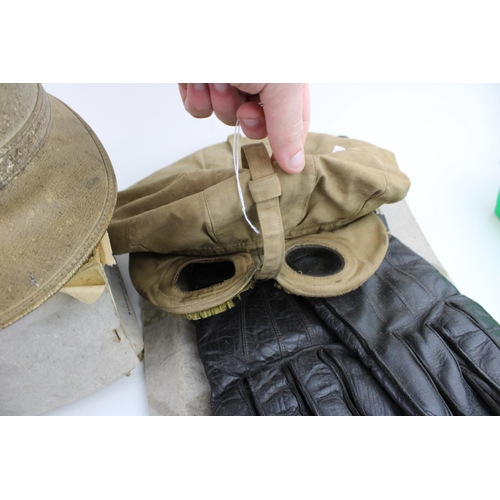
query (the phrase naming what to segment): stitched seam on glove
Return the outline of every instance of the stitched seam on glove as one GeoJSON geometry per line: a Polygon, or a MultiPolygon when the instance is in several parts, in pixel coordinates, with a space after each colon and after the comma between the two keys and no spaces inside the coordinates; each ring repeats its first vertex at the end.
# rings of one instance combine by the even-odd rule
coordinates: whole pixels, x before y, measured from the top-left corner
{"type": "MultiPolygon", "coordinates": [[[[360,356],[361,360],[366,367],[373,373],[372,365],[384,372],[386,379],[392,383],[393,387],[396,387],[401,394],[405,396],[406,402],[409,406],[413,407],[412,413],[421,414],[425,414],[420,407],[420,406],[415,403],[403,385],[401,385],[388,368],[386,364],[370,346],[368,343],[358,331],[350,325],[348,321],[332,307],[328,303],[325,299],[320,299],[333,316],[342,322],[346,331],[351,332],[362,348],[362,352],[360,356]]],[[[375,372],[374,374],[375,378],[378,378],[375,372]]],[[[383,385],[384,387],[383,381],[378,380],[383,385]]]]}
{"type": "MultiPolygon", "coordinates": [[[[455,297],[449,297],[445,301],[445,305],[450,308],[460,313],[467,318],[491,340],[495,347],[500,350],[500,329],[496,323],[492,324],[492,329],[498,333],[498,336],[492,335],[490,329],[485,327],[483,323],[477,320],[475,316],[473,316],[462,306],[458,302],[454,302],[454,299],[463,298],[467,299],[468,298],[462,295],[458,295],[455,297]]],[[[479,306],[479,305],[480,304],[473,304],[479,306]]]]}
{"type": "Polygon", "coordinates": [[[239,312],[239,323],[241,340],[243,352],[243,359],[247,364],[250,360],[247,334],[246,319],[246,295],[241,296],[241,302],[239,312]]]}
{"type": "MultiPolygon", "coordinates": [[[[401,265],[399,264],[394,265],[390,260],[390,252],[388,252],[385,257],[385,262],[393,269],[397,272],[401,273],[403,275],[408,277],[420,285],[422,289],[424,289],[432,298],[437,298],[436,293],[417,277],[413,274],[401,269],[401,265]]],[[[416,261],[423,261],[422,257],[417,259],[414,259],[414,263],[416,261]]],[[[404,266],[408,266],[408,263],[405,263],[404,266]]]]}
{"type": "MultiPolygon", "coordinates": [[[[407,349],[416,360],[426,377],[435,388],[437,393],[443,402],[446,408],[452,407],[449,413],[451,416],[455,412],[461,415],[465,415],[465,413],[460,410],[460,406],[457,402],[438,379],[434,379],[431,372],[427,370],[425,360],[416,352],[415,352],[411,346],[402,336],[395,332],[392,332],[393,336],[397,338],[407,349]]],[[[434,326],[427,322],[424,326],[428,327],[431,331],[435,333],[439,341],[443,344],[446,350],[446,345],[441,337],[434,327],[434,326]]],[[[470,389],[469,386],[463,377],[460,367],[455,357],[453,357],[459,374],[465,385],[470,389]]]]}
{"type": "MultiPolygon", "coordinates": [[[[449,331],[445,328],[439,325],[436,325],[437,333],[444,338],[447,343],[454,351],[458,351],[467,362],[470,368],[472,368],[472,372],[475,372],[483,377],[498,391],[500,391],[500,387],[498,383],[492,379],[488,373],[481,369],[477,362],[472,359],[466,350],[462,349],[461,345],[464,336],[465,336],[475,332],[470,330],[467,334],[460,336],[462,337],[458,342],[454,339],[449,331]]],[[[476,321],[460,308],[454,306],[446,301],[444,305],[451,309],[462,314],[465,317],[491,340],[490,336],[476,321]]],[[[494,346],[498,348],[497,344],[493,341],[491,341],[494,346]]]]}
{"type": "Polygon", "coordinates": [[[263,416],[267,415],[262,406],[258,398],[254,397],[254,395],[257,392],[250,373],[247,373],[247,374],[246,378],[245,376],[246,388],[250,396],[252,401],[255,406],[257,415],[263,416]]]}
{"type": "MultiPolygon", "coordinates": [[[[412,315],[415,318],[419,316],[418,312],[415,309],[411,304],[406,298],[403,292],[393,283],[382,275],[376,272],[378,278],[387,285],[391,289],[404,305],[412,315]]],[[[370,300],[370,304],[374,307],[373,303],[370,300]]],[[[369,298],[368,296],[367,294],[367,298],[369,298]]]]}
{"type": "Polygon", "coordinates": [[[300,307],[297,307],[297,303],[288,293],[286,296],[287,303],[288,302],[293,310],[297,315],[301,322],[302,330],[305,330],[308,336],[310,345],[316,345],[316,337],[314,331],[310,326],[308,321],[300,307]]]}
{"type": "Polygon", "coordinates": [[[486,392],[490,391],[498,394],[500,390],[499,384],[492,380],[490,376],[478,367],[477,363],[473,361],[453,338],[448,330],[440,325],[426,323],[426,326],[436,333],[436,334],[452,353],[458,353],[457,360],[462,380],[465,381],[463,385],[469,388],[474,398],[474,396],[491,411],[498,415],[500,405],[486,392]],[[479,384],[476,378],[480,380],[483,385],[479,384]],[[459,362],[462,361],[463,365],[459,362]]]}
{"type": "Polygon", "coordinates": [[[317,358],[321,361],[332,371],[339,381],[343,392],[343,399],[346,403],[346,405],[353,415],[358,416],[362,415],[366,416],[362,405],[354,391],[350,391],[351,385],[347,383],[345,374],[349,371],[338,362],[325,347],[317,351],[317,358]]]}
{"type": "Polygon", "coordinates": [[[319,413],[316,407],[309,397],[307,392],[303,387],[293,368],[290,363],[284,363],[280,369],[283,374],[290,390],[293,395],[295,396],[300,413],[305,416],[317,415],[319,413]]]}
{"type": "Polygon", "coordinates": [[[270,302],[266,292],[262,287],[261,292],[266,309],[266,312],[272,326],[280,351],[281,355],[284,356],[289,354],[285,349],[280,329],[272,312],[270,302]]]}
{"type": "Polygon", "coordinates": [[[241,383],[237,384],[237,389],[242,399],[250,414],[254,415],[258,415],[257,405],[254,398],[247,378],[244,377],[241,381],[241,383]]]}

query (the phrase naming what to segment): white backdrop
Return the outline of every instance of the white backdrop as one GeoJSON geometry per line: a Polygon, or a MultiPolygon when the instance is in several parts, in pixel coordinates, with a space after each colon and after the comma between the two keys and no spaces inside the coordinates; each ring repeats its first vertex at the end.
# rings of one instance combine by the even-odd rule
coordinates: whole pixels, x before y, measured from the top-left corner
{"type": "MultiPolygon", "coordinates": [[[[367,141],[394,152],[402,171],[409,175],[412,185],[406,201],[437,256],[461,292],[480,303],[496,320],[500,322],[500,220],[493,213],[500,186],[500,84],[311,84],[311,131],[346,136],[367,141]]],[[[111,159],[121,191],[154,171],[204,147],[223,141],[234,130],[212,117],[200,120],[193,118],[184,110],[176,84],[47,84],[43,86],[51,94],[61,99],[85,119],[99,137],[111,159]]],[[[56,415],[147,415],[147,407],[143,362],[132,373],[96,393],[51,412],[56,415]]],[[[140,316],[138,296],[128,280],[128,291],[140,316]]],[[[127,278],[128,257],[117,258],[123,276],[127,278]]]]}

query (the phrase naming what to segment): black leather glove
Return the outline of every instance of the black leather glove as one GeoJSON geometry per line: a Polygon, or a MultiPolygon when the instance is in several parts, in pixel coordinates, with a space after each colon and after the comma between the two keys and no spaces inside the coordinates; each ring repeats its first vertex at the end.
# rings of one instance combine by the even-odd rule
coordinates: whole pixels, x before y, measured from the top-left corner
{"type": "Polygon", "coordinates": [[[398,415],[402,412],[357,357],[352,355],[339,341],[334,332],[325,326],[305,299],[289,294],[278,288],[273,281],[258,281],[254,288],[244,293],[233,308],[225,312],[196,322],[199,352],[211,387],[211,403],[214,415],[398,415]]]}
{"type": "Polygon", "coordinates": [[[357,355],[403,411],[411,415],[500,415],[500,325],[479,305],[461,294],[431,265],[395,238],[391,237],[388,253],[375,275],[359,288],[347,295],[324,299],[307,299],[328,326],[334,331],[353,355],[357,355]]]}

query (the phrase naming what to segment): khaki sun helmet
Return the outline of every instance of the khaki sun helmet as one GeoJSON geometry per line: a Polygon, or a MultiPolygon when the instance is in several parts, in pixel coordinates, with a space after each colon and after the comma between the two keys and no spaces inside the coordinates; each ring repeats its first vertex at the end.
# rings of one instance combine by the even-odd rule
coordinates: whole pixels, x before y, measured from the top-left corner
{"type": "Polygon", "coordinates": [[[113,212],[117,191],[115,176],[109,159],[100,142],[88,125],[66,105],[54,97],[47,94],[40,84],[0,84],[0,255],[0,274],[2,281],[0,288],[0,330],[19,319],[40,305],[63,286],[87,259],[104,235],[113,212]]]}

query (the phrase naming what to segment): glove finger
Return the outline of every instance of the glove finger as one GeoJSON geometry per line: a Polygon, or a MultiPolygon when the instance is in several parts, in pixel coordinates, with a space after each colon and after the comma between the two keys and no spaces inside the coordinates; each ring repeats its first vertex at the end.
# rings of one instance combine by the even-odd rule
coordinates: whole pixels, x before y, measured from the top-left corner
{"type": "Polygon", "coordinates": [[[316,415],[398,415],[402,413],[389,396],[360,362],[351,356],[343,346],[337,345],[304,352],[292,360],[289,365],[295,377],[297,386],[316,415]]]}
{"type": "Polygon", "coordinates": [[[322,351],[322,359],[333,368],[332,363],[335,363],[335,368],[341,371],[343,377],[346,381],[346,385],[349,389],[351,393],[351,397],[357,406],[359,412],[364,415],[403,415],[404,413],[390,396],[360,361],[356,358],[350,355],[344,347],[339,345],[327,348],[322,351]]]}
{"type": "Polygon", "coordinates": [[[256,409],[259,415],[276,416],[292,416],[309,415],[313,414],[301,392],[297,386],[292,374],[287,370],[286,366],[276,364],[270,367],[260,369],[257,373],[247,376],[248,386],[252,395],[256,409]]]}
{"type": "Polygon", "coordinates": [[[375,320],[369,297],[363,297],[361,288],[351,292],[349,301],[345,301],[345,296],[328,299],[310,300],[324,322],[335,332],[348,349],[353,350],[395,402],[409,415],[451,415],[452,412],[444,400],[426,369],[404,342],[381,324],[375,320]],[[360,295],[357,300],[353,300],[353,293],[360,295]],[[352,309],[356,309],[356,313],[352,314],[352,309]]]}
{"type": "Polygon", "coordinates": [[[471,371],[466,367],[462,367],[464,377],[469,384],[481,398],[486,406],[490,409],[491,415],[500,415],[500,405],[498,401],[498,391],[494,389],[482,378],[475,373],[471,371]]]}
{"type": "Polygon", "coordinates": [[[257,372],[247,375],[243,380],[212,399],[212,414],[217,415],[232,415],[291,416],[310,415],[317,414],[309,406],[304,394],[297,385],[295,376],[286,365],[276,363],[270,367],[261,367],[257,372]]]}
{"type": "Polygon", "coordinates": [[[345,416],[359,415],[360,414],[355,404],[351,399],[349,391],[346,386],[343,379],[338,375],[337,370],[333,371],[318,355],[318,351],[307,351],[302,353],[287,364],[287,368],[291,376],[294,379],[298,389],[314,415],[345,416]]]}
{"type": "Polygon", "coordinates": [[[258,372],[248,375],[234,386],[226,390],[217,397],[213,397],[211,403],[213,416],[248,416],[252,415],[267,416],[291,416],[310,415],[311,413],[295,384],[293,379],[287,371],[280,369],[277,365],[269,368],[261,368],[258,372]]]}
{"type": "MultiPolygon", "coordinates": [[[[461,367],[456,355],[450,349],[438,332],[437,328],[430,323],[426,323],[419,332],[407,333],[403,335],[393,334],[404,344],[427,373],[429,378],[434,384],[449,408],[453,415],[487,415],[491,413],[482,400],[478,397],[465,378],[461,367]]],[[[415,399],[418,395],[412,395],[415,399]]]]}
{"type": "Polygon", "coordinates": [[[481,306],[465,296],[457,296],[446,301],[443,316],[436,329],[456,355],[465,376],[474,387],[476,392],[497,415],[500,404],[500,326],[481,306]]]}
{"type": "Polygon", "coordinates": [[[217,416],[253,416],[258,415],[257,410],[253,401],[243,383],[238,383],[237,385],[227,390],[218,398],[212,398],[211,403],[212,415],[217,416]]]}

